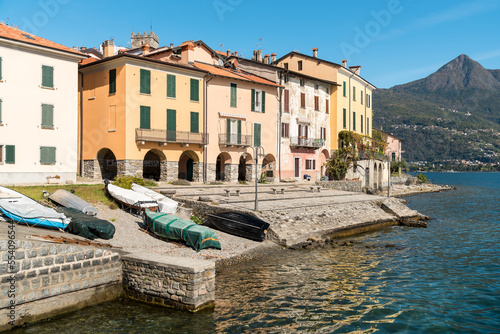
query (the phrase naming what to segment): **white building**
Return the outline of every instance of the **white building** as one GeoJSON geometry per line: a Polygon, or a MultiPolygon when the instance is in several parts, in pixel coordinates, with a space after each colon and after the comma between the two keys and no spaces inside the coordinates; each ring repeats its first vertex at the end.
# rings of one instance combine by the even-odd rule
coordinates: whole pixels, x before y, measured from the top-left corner
{"type": "Polygon", "coordinates": [[[51,180],[61,182],[68,180],[76,181],[77,161],[78,108],[78,62],[87,57],[72,49],[4,24],[0,24],[0,184],[37,183],[46,183],[51,180]]]}

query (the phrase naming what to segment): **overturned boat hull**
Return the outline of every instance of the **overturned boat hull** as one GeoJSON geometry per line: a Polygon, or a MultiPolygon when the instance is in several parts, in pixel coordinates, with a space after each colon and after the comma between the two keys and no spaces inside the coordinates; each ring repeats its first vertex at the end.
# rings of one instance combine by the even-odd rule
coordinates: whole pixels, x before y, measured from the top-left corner
{"type": "Polygon", "coordinates": [[[207,215],[210,222],[218,229],[224,232],[245,238],[257,241],[263,241],[270,226],[268,223],[256,217],[243,213],[232,211],[225,211],[212,214],[207,215]]]}

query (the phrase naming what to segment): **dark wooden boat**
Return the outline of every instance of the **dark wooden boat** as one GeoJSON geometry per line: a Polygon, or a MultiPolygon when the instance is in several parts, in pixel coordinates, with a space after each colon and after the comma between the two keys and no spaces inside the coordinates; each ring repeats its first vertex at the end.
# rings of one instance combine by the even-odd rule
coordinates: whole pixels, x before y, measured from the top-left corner
{"type": "Polygon", "coordinates": [[[231,211],[225,211],[212,214],[207,215],[210,222],[218,229],[224,232],[245,238],[258,241],[263,241],[270,226],[270,224],[256,217],[243,213],[231,211]]]}

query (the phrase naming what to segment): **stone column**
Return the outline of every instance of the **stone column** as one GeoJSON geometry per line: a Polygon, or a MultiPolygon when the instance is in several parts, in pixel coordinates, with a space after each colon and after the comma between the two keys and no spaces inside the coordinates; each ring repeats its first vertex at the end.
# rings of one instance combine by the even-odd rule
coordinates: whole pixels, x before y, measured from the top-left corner
{"type": "Polygon", "coordinates": [[[178,179],[178,161],[168,161],[167,163],[166,161],[167,169],[167,177],[166,181],[170,182],[174,181],[178,179]]]}
{"type": "Polygon", "coordinates": [[[224,181],[227,182],[232,182],[232,165],[227,163],[224,166],[224,181]]]}
{"type": "Polygon", "coordinates": [[[167,181],[168,179],[168,164],[167,160],[163,160],[161,161],[160,162],[160,181],[167,181]]]}
{"type": "Polygon", "coordinates": [[[216,164],[214,163],[208,163],[207,166],[207,181],[208,183],[215,182],[216,180],[216,164]]]}
{"type": "Polygon", "coordinates": [[[239,165],[240,164],[231,164],[230,167],[230,182],[233,183],[238,183],[239,165]]]}
{"type": "Polygon", "coordinates": [[[193,182],[202,182],[203,180],[203,162],[196,162],[198,163],[193,163],[193,182]]]}
{"type": "Polygon", "coordinates": [[[247,164],[245,165],[246,169],[245,181],[247,182],[251,182],[253,179],[253,171],[252,164],[247,164]]]}

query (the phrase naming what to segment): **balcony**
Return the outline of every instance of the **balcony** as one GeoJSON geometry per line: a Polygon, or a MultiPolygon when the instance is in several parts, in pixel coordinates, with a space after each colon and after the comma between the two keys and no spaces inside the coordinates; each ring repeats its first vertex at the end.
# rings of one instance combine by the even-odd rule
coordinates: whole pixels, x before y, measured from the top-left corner
{"type": "Polygon", "coordinates": [[[385,160],[383,161],[387,160],[387,158],[383,153],[370,151],[364,150],[359,150],[358,153],[359,159],[362,160],[385,160]]]}
{"type": "Polygon", "coordinates": [[[317,149],[325,145],[325,140],[323,139],[306,138],[300,137],[290,137],[290,147],[305,148],[310,148],[317,149]]]}
{"type": "Polygon", "coordinates": [[[252,144],[252,135],[230,134],[228,138],[227,133],[219,133],[219,145],[248,147],[253,145],[252,144]]]}
{"type": "Polygon", "coordinates": [[[186,146],[193,144],[204,145],[208,144],[208,134],[200,133],[196,133],[184,131],[174,131],[159,129],[146,129],[136,128],[136,142],[155,142],[166,145],[168,143],[179,143],[186,146]]]}

